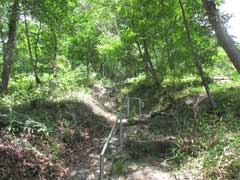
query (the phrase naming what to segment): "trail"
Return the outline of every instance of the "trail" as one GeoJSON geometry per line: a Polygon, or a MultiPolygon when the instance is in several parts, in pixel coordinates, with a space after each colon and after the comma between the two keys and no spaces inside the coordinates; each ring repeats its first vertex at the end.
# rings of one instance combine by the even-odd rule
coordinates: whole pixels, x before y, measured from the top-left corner
{"type": "MultiPolygon", "coordinates": [[[[164,153],[160,152],[163,154],[163,158],[157,158],[147,153],[143,156],[137,159],[130,157],[131,163],[128,164],[126,173],[122,176],[111,174],[112,164],[112,158],[114,154],[116,154],[118,146],[118,133],[114,132],[114,135],[111,140],[108,155],[105,162],[105,179],[118,180],[179,180],[202,179],[197,177],[199,172],[187,171],[183,172],[179,171],[173,171],[171,167],[171,161],[170,163],[165,160],[164,153]]],[[[86,142],[85,146],[91,146],[90,152],[84,154],[84,158],[88,159],[86,166],[77,165],[69,170],[68,176],[67,180],[93,180],[98,179],[99,173],[99,166],[100,156],[99,156],[104,140],[107,136],[103,137],[95,138],[92,141],[86,142]]],[[[86,94],[82,92],[75,92],[70,94],[72,99],[78,100],[90,107],[92,111],[95,115],[104,117],[107,123],[111,126],[117,120],[117,116],[110,112],[105,109],[103,103],[107,102],[101,102],[91,96],[86,94]]],[[[125,123],[124,129],[126,142],[130,135],[135,133],[139,130],[145,131],[148,125],[142,125],[140,122],[133,126],[128,126],[127,121],[125,123]]],[[[163,144],[159,143],[157,148],[160,148],[159,152],[160,151],[164,150],[165,146],[169,141],[168,137],[162,137],[163,144]]],[[[125,150],[124,148],[124,153],[129,153],[125,150]]],[[[141,146],[136,148],[138,151],[141,146]]],[[[151,118],[150,117],[145,115],[145,117],[151,118]]],[[[147,119],[144,119],[144,124],[147,119]]]]}
{"type": "Polygon", "coordinates": [[[104,117],[109,123],[113,123],[117,120],[116,116],[112,113],[105,110],[101,104],[90,95],[87,94],[80,91],[78,92],[71,93],[73,94],[71,95],[75,98],[73,99],[77,99],[85,104],[90,107],[93,113],[98,116],[104,117]]]}
{"type": "MultiPolygon", "coordinates": [[[[173,174],[166,169],[168,168],[164,168],[162,164],[162,160],[147,159],[144,157],[141,159],[144,161],[146,160],[146,163],[133,163],[128,165],[126,175],[124,176],[118,176],[120,177],[115,176],[110,173],[111,169],[111,160],[110,162],[106,161],[107,167],[105,168],[108,179],[117,180],[125,180],[123,179],[130,180],[174,180],[177,178],[174,178],[173,174]]],[[[118,140],[119,136],[118,133],[113,133],[115,134],[112,138],[111,142],[109,143],[111,144],[109,148],[111,149],[110,152],[115,153],[116,153],[118,144],[118,140]]],[[[102,87],[97,87],[98,92],[97,97],[99,98],[104,97],[106,98],[103,98],[105,101],[109,99],[105,97],[108,92],[102,87]]],[[[143,127],[142,126],[141,122],[145,122],[149,116],[142,115],[144,116],[138,120],[142,121],[137,125],[135,125],[134,129],[140,129],[143,127]]],[[[128,121],[126,119],[124,129],[125,133],[131,132],[135,131],[131,127],[127,126],[128,121]]],[[[109,120],[112,122],[112,120],[116,121],[116,117],[113,115],[108,116],[111,113],[106,113],[104,112],[102,113],[103,109],[97,111],[97,113],[101,112],[101,114],[105,114],[109,117],[114,117],[109,120]]],[[[99,103],[93,103],[95,104],[90,104],[94,106],[99,103]]],[[[103,105],[107,103],[102,101],[103,105]]],[[[129,135],[125,134],[125,138],[129,135]]],[[[109,104],[111,103],[106,102],[109,104]]],[[[88,96],[87,99],[89,99],[88,96]]]]}
{"type": "MultiPolygon", "coordinates": [[[[66,179],[69,180],[94,180],[98,179],[99,173],[99,164],[100,158],[99,154],[103,144],[106,135],[103,134],[98,137],[92,137],[88,140],[74,145],[73,151],[72,151],[68,154],[70,154],[75,158],[75,162],[71,162],[68,164],[72,164],[69,168],[68,173],[66,179]]],[[[116,115],[106,110],[101,103],[97,100],[92,97],[92,96],[80,91],[77,92],[72,92],[67,96],[65,98],[80,102],[88,106],[92,113],[96,115],[96,116],[103,117],[106,121],[106,125],[110,128],[113,123],[117,121],[116,115]]],[[[110,169],[111,165],[111,162],[106,162],[106,168],[110,169]]]]}

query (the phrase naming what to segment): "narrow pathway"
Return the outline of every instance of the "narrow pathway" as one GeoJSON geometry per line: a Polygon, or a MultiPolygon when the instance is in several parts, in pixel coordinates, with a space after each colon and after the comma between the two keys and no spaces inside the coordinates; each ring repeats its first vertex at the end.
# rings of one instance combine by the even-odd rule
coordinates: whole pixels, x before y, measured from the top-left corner
{"type": "MultiPolygon", "coordinates": [[[[105,133],[107,134],[103,134],[98,137],[93,137],[85,142],[82,142],[78,144],[74,144],[74,148],[69,152],[69,156],[73,155],[74,161],[76,162],[72,162],[72,167],[69,168],[68,176],[65,178],[68,180],[94,180],[98,179],[99,173],[100,151],[108,132],[105,133]]],[[[93,98],[92,96],[80,91],[78,92],[71,92],[67,98],[79,101],[88,106],[95,115],[102,117],[106,120],[106,125],[110,128],[115,121],[116,123],[117,117],[112,113],[107,111],[103,106],[103,105],[93,98]]],[[[110,152],[114,154],[117,150],[117,137],[113,137],[111,143],[110,152]]],[[[105,165],[106,174],[110,173],[112,162],[106,160],[105,165]]]]}
{"type": "Polygon", "coordinates": [[[89,106],[94,114],[100,116],[104,117],[109,123],[113,123],[115,122],[117,118],[116,117],[113,113],[106,111],[101,104],[97,101],[90,95],[87,94],[80,91],[78,92],[72,92],[71,94],[71,98],[78,100],[89,106]]]}
{"type": "MultiPolygon", "coordinates": [[[[117,154],[119,142],[118,139],[119,138],[118,127],[114,131],[109,147],[106,157],[104,165],[104,179],[117,180],[179,180],[192,179],[178,172],[174,172],[170,170],[171,165],[167,164],[164,158],[157,158],[152,156],[148,153],[142,156],[138,160],[134,160],[134,158],[130,157],[126,172],[124,176],[118,176],[111,174],[112,170],[112,162],[113,156],[117,154]]],[[[98,179],[99,175],[99,166],[100,158],[99,154],[106,136],[102,137],[91,140],[92,148],[89,153],[85,153],[87,157],[83,157],[88,159],[87,164],[83,165],[77,165],[70,170],[67,180],[94,180],[98,179]]],[[[77,99],[87,105],[91,108],[93,113],[106,119],[110,126],[117,120],[117,117],[113,114],[105,110],[100,103],[99,103],[89,95],[81,92],[76,92],[71,95],[75,100],[77,99]]],[[[137,123],[132,126],[128,126],[127,120],[124,121],[124,126],[125,138],[130,138],[129,135],[136,133],[139,129],[141,130],[148,126],[145,124],[149,116],[145,116],[142,121],[142,123],[137,123]]],[[[125,148],[123,153],[128,154],[125,148]]],[[[134,149],[138,150],[143,147],[139,147],[134,149]]],[[[128,142],[128,139],[124,140],[128,142]]],[[[165,146],[161,148],[166,148],[165,146]]],[[[81,149],[78,150],[81,151],[81,149]]]]}

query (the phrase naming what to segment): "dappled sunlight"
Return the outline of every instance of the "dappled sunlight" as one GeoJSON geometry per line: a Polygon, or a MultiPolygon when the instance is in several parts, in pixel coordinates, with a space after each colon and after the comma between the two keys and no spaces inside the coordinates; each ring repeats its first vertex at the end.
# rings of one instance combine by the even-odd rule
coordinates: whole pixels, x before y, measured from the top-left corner
{"type": "Polygon", "coordinates": [[[1,71],[0,92],[0,179],[25,180],[94,180],[98,179],[125,180],[227,180],[240,179],[240,53],[240,44],[236,42],[239,38],[233,37],[238,30],[232,24],[240,13],[237,0],[224,1],[220,0],[152,0],[7,0],[0,0],[0,67],[1,71]],[[224,13],[233,11],[235,18],[224,13]]]}

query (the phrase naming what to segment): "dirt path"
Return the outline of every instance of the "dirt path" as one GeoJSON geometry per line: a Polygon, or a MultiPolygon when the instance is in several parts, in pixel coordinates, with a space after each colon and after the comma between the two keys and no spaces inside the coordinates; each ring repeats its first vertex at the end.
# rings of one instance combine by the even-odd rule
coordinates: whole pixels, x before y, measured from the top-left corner
{"type": "MultiPolygon", "coordinates": [[[[69,153],[65,154],[67,156],[73,156],[69,159],[73,159],[69,163],[71,166],[68,171],[67,180],[94,180],[98,179],[99,173],[100,152],[105,138],[107,137],[107,131],[106,134],[100,134],[96,137],[92,137],[88,141],[78,144],[74,144],[74,147],[68,147],[69,153]]],[[[84,104],[88,106],[92,113],[105,119],[107,124],[105,125],[110,127],[117,120],[116,116],[112,113],[107,111],[101,104],[90,95],[79,91],[80,92],[72,92],[67,98],[79,101],[84,104]]],[[[109,170],[111,166],[111,162],[106,162],[105,167],[109,170]]]]}
{"type": "MultiPolygon", "coordinates": [[[[30,134],[26,132],[18,138],[22,141],[27,142],[31,145],[31,149],[38,149],[46,154],[40,155],[32,156],[32,152],[25,149],[15,143],[11,142],[15,139],[11,137],[2,139],[6,144],[1,145],[1,137],[0,138],[0,151],[4,168],[0,168],[0,178],[6,176],[18,180],[18,175],[16,175],[15,170],[21,170],[22,177],[19,180],[29,176],[35,179],[53,179],[76,180],[94,180],[98,179],[99,173],[100,152],[105,139],[110,131],[112,125],[117,119],[115,115],[104,108],[102,104],[95,100],[92,96],[82,92],[74,92],[59,101],[53,102],[47,102],[42,104],[41,109],[44,112],[48,112],[48,117],[56,123],[55,134],[53,138],[49,137],[44,139],[36,134],[30,134]],[[97,122],[102,124],[96,126],[98,129],[91,129],[97,122]],[[72,124],[64,124],[65,121],[74,123],[72,124]],[[87,127],[80,127],[84,124],[88,123],[87,127]],[[11,159],[7,153],[13,154],[11,159]],[[56,153],[56,161],[52,156],[56,153]]],[[[129,156],[127,167],[124,176],[116,176],[116,173],[110,173],[112,168],[113,156],[117,154],[118,144],[118,135],[117,131],[112,138],[105,164],[105,172],[106,176],[111,176],[107,179],[118,180],[171,180],[177,180],[194,179],[188,177],[189,172],[184,173],[172,172],[168,164],[164,161],[164,157],[154,157],[147,151],[137,158],[131,157],[125,146],[124,153],[129,156]]],[[[144,131],[142,133],[147,133],[148,125],[137,124],[134,126],[125,126],[124,132],[127,134],[135,133],[137,138],[141,140],[142,137],[138,130],[144,131]]],[[[145,148],[144,147],[135,148],[136,152],[145,148]]],[[[3,134],[3,137],[8,137],[8,134],[3,134]]],[[[132,139],[133,144],[138,140],[132,139]]]]}
{"type": "Polygon", "coordinates": [[[85,93],[78,91],[80,92],[75,92],[71,93],[71,98],[74,98],[76,101],[76,99],[82,102],[90,107],[92,111],[95,115],[104,117],[109,123],[113,123],[115,122],[117,118],[116,117],[113,113],[106,111],[103,107],[103,105],[102,105],[91,96],[85,93]]]}
{"type": "MultiPolygon", "coordinates": [[[[127,171],[124,176],[117,176],[113,174],[109,176],[112,166],[112,160],[106,158],[105,165],[105,173],[108,179],[115,180],[182,180],[193,179],[190,172],[171,171],[172,168],[169,168],[173,165],[167,163],[164,158],[157,158],[150,155],[147,153],[140,158],[141,159],[136,161],[133,159],[129,160],[132,162],[127,166],[127,171]]],[[[99,173],[99,168],[100,152],[105,136],[101,136],[103,137],[96,138],[79,146],[75,152],[70,152],[78,157],[74,160],[76,160],[72,167],[69,171],[68,175],[67,180],[94,180],[98,179],[99,173]],[[77,156],[77,152],[81,151],[81,155],[77,156]],[[81,163],[81,158],[83,158],[86,160],[81,163]]],[[[114,123],[117,119],[115,115],[105,110],[100,103],[93,98],[91,96],[81,92],[76,92],[71,94],[72,98],[80,101],[89,106],[94,114],[104,117],[110,125],[114,123]]],[[[112,139],[113,140],[110,146],[110,155],[114,150],[116,154],[116,147],[118,139],[118,135],[116,132],[112,139]]],[[[132,127],[125,126],[125,132],[133,132],[138,129],[143,129],[141,124],[134,126],[134,131],[132,127]]],[[[127,153],[126,151],[123,153],[127,153]]]]}

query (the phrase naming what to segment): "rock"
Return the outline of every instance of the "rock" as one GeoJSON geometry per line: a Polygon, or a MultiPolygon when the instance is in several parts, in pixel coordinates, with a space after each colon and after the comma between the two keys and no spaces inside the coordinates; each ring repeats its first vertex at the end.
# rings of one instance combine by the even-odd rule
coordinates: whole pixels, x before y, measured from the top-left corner
{"type": "Polygon", "coordinates": [[[71,172],[70,175],[71,176],[75,176],[77,174],[77,170],[76,172],[75,170],[71,172]]]}
{"type": "Polygon", "coordinates": [[[92,174],[89,175],[86,180],[96,180],[97,179],[96,175],[92,173],[92,174]]]}
{"type": "Polygon", "coordinates": [[[86,180],[88,176],[89,172],[89,170],[83,170],[85,169],[81,170],[75,170],[70,173],[70,175],[73,180],[75,179],[78,180],[76,179],[81,180],[86,180]]]}
{"type": "Polygon", "coordinates": [[[96,159],[100,159],[100,158],[99,154],[94,154],[92,153],[88,156],[91,158],[96,159]]]}
{"type": "Polygon", "coordinates": [[[91,165],[96,166],[100,165],[99,164],[99,160],[98,159],[95,159],[91,160],[91,165]]]}
{"type": "Polygon", "coordinates": [[[133,172],[137,170],[138,168],[138,167],[135,163],[130,165],[129,165],[127,169],[128,172],[133,172]]]}
{"type": "Polygon", "coordinates": [[[146,178],[145,176],[144,178],[143,172],[139,171],[137,172],[136,172],[129,177],[128,179],[131,180],[145,180],[146,178]]]}
{"type": "Polygon", "coordinates": [[[176,146],[175,141],[176,140],[169,139],[165,139],[147,140],[134,140],[128,139],[130,140],[127,140],[125,144],[126,144],[126,148],[130,150],[139,150],[143,152],[147,152],[156,153],[158,154],[170,152],[172,148],[176,146]]]}
{"type": "Polygon", "coordinates": [[[97,138],[95,138],[92,140],[93,144],[98,145],[100,144],[100,140],[97,138]]]}
{"type": "Polygon", "coordinates": [[[147,175],[148,174],[154,171],[152,168],[148,167],[147,167],[143,170],[143,174],[147,175]]]}
{"type": "Polygon", "coordinates": [[[169,165],[165,159],[161,164],[161,166],[165,167],[169,167],[169,165]]]}

